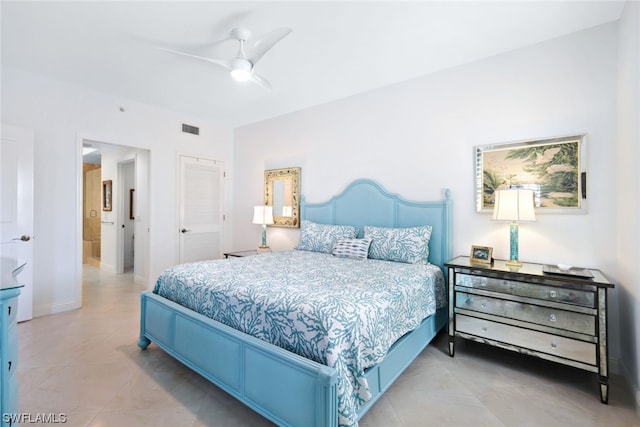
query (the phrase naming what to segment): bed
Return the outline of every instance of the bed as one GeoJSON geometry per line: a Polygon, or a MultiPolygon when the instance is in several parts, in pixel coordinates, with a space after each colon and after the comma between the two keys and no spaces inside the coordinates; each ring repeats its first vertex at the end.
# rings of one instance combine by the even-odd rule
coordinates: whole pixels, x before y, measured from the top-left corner
{"type": "MultiPolygon", "coordinates": [[[[323,203],[301,202],[301,241],[297,250],[229,260],[220,260],[172,267],[161,276],[153,292],[143,292],[141,296],[141,331],[139,345],[143,350],[152,342],[174,357],[276,424],[296,426],[323,426],[354,425],[444,326],[447,319],[444,264],[451,256],[451,202],[449,191],[445,190],[443,200],[434,202],[411,202],[388,192],[372,180],[358,180],[349,185],[342,193],[323,203]],[[311,226],[328,227],[327,223],[359,230],[358,239],[343,239],[341,243],[363,242],[385,228],[429,230],[428,263],[403,263],[365,257],[328,253],[305,247],[311,226]],[[361,328],[352,334],[338,321],[359,310],[364,313],[353,322],[361,328]],[[429,279],[421,277],[422,273],[441,284],[424,293],[424,302],[413,290],[429,279]],[[320,298],[316,306],[300,302],[293,288],[304,285],[302,292],[320,298]],[[352,347],[341,347],[334,341],[312,333],[319,331],[348,338],[352,347]],[[217,294],[202,284],[207,274],[214,274],[216,283],[228,293],[217,294]],[[264,313],[282,312],[281,301],[286,301],[287,316],[275,321],[264,313]],[[335,311],[327,318],[328,308],[343,300],[348,308],[345,312],[335,311]],[[390,285],[396,281],[408,296],[398,296],[398,305],[390,305],[398,291],[390,285]],[[279,271],[286,272],[284,289],[273,280],[279,271]],[[347,294],[341,279],[356,286],[356,294],[347,294]],[[408,317],[389,320],[388,313],[406,312],[408,317]],[[373,292],[388,292],[383,299],[371,297],[373,292]],[[362,277],[367,286],[362,286],[350,274],[362,277]],[[354,306],[355,300],[372,304],[354,306]],[[370,272],[381,277],[365,277],[370,272]]],[[[368,256],[376,252],[372,245],[368,256]]]]}

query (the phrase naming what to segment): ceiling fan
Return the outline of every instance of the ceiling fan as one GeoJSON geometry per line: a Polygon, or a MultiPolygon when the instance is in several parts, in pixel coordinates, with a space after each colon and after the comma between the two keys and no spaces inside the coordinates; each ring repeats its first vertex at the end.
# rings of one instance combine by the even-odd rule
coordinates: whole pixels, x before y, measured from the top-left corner
{"type": "Polygon", "coordinates": [[[229,40],[237,40],[239,43],[239,49],[234,59],[210,58],[165,48],[159,49],[172,53],[187,56],[209,62],[222,67],[226,69],[236,81],[251,81],[267,89],[271,89],[271,84],[263,77],[255,73],[254,69],[258,61],[277,43],[292,31],[290,28],[280,28],[270,32],[260,38],[251,41],[251,32],[245,28],[233,28],[228,37],[215,43],[216,44],[229,40]]]}

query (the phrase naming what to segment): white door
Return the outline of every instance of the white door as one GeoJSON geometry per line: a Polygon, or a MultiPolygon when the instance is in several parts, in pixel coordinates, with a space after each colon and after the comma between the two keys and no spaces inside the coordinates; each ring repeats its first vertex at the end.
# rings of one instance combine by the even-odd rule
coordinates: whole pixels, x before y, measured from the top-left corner
{"type": "Polygon", "coordinates": [[[186,156],[179,156],[179,262],[181,263],[220,258],[223,222],[223,214],[224,162],[186,156]]]}
{"type": "Polygon", "coordinates": [[[33,131],[15,126],[2,125],[0,144],[0,256],[26,262],[26,266],[18,276],[18,282],[25,285],[18,300],[18,321],[28,320],[32,318],[33,294],[32,280],[33,276],[33,131]]]}

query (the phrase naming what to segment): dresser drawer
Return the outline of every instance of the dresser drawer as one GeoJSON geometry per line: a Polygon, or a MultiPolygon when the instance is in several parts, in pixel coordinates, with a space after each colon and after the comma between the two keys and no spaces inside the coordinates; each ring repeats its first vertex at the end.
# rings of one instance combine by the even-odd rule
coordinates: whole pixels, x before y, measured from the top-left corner
{"type": "Polygon", "coordinates": [[[584,291],[567,288],[527,283],[502,279],[458,273],[456,276],[456,286],[461,286],[471,288],[481,289],[525,297],[578,305],[593,308],[595,307],[595,291],[584,291]]]}
{"type": "Polygon", "coordinates": [[[479,337],[497,341],[508,344],[581,362],[592,365],[596,365],[596,345],[594,344],[542,332],[525,329],[477,318],[456,314],[456,331],[470,334],[479,337]]]}
{"type": "Polygon", "coordinates": [[[9,325],[8,330],[7,341],[2,343],[4,350],[4,354],[6,354],[6,359],[0,357],[2,365],[0,368],[0,373],[3,379],[4,377],[10,378],[17,370],[18,349],[17,340],[17,327],[16,323],[9,325]]]}
{"type": "Polygon", "coordinates": [[[11,298],[3,302],[2,307],[1,305],[3,319],[2,320],[3,324],[6,321],[8,325],[15,324],[17,317],[17,308],[18,298],[11,298]]]}
{"type": "Polygon", "coordinates": [[[456,295],[456,308],[461,308],[480,312],[488,314],[532,323],[593,336],[596,334],[595,324],[596,320],[595,316],[556,309],[483,296],[457,292],[456,295]]]}

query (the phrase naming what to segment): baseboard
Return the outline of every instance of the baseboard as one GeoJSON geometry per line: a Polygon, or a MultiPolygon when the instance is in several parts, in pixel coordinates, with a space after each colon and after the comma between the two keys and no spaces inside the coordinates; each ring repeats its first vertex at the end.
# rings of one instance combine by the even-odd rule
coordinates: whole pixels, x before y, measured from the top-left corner
{"type": "Polygon", "coordinates": [[[33,307],[33,318],[38,317],[60,313],[69,311],[77,309],[81,307],[80,301],[69,301],[69,302],[57,304],[36,306],[33,307]]]}
{"type": "Polygon", "coordinates": [[[112,265],[106,264],[103,261],[100,265],[100,269],[104,271],[105,272],[112,274],[117,274],[116,269],[116,267],[112,265]]]}

